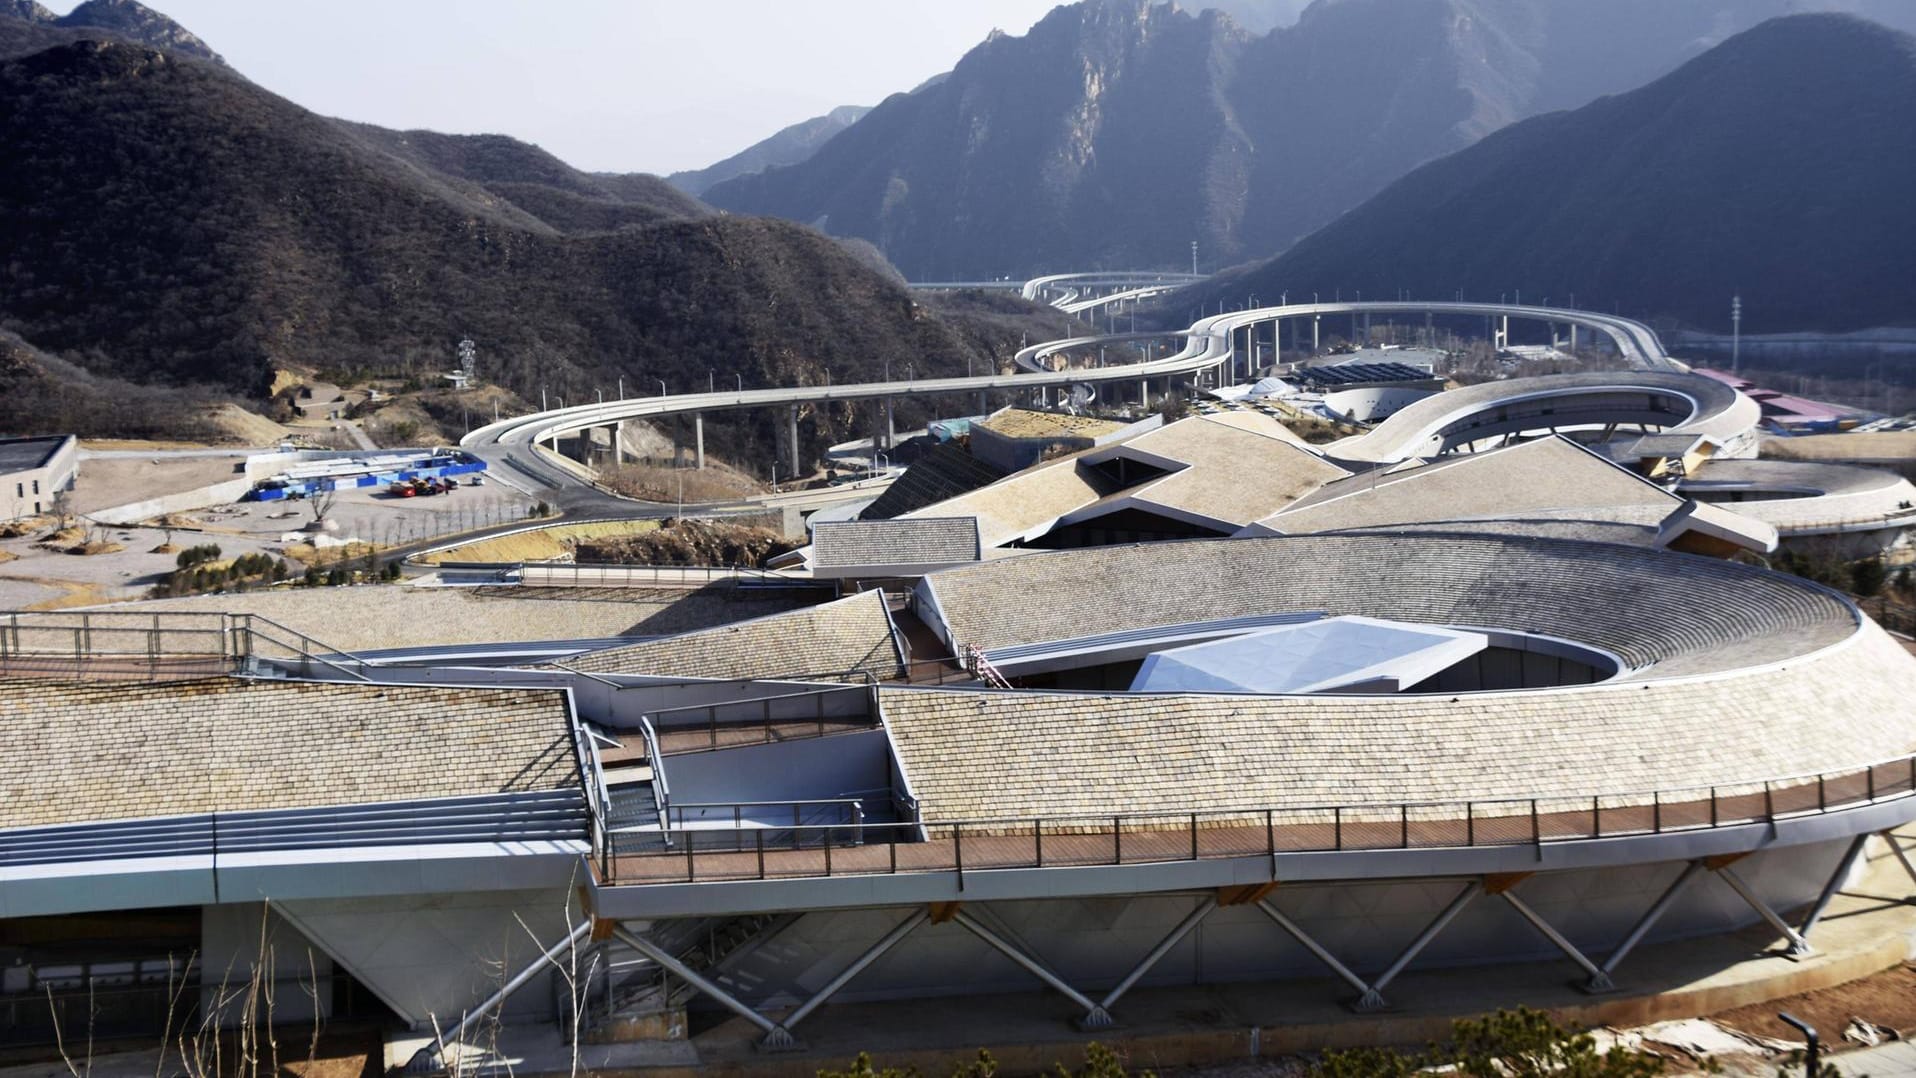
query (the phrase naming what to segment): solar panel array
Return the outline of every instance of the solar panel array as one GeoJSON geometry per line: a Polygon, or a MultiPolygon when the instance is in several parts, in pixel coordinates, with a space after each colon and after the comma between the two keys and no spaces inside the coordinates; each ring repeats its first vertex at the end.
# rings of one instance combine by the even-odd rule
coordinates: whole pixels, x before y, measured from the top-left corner
{"type": "Polygon", "coordinates": [[[1296,372],[1293,379],[1306,385],[1346,385],[1362,383],[1412,381],[1428,380],[1434,376],[1428,370],[1402,363],[1352,363],[1306,368],[1296,372]]]}

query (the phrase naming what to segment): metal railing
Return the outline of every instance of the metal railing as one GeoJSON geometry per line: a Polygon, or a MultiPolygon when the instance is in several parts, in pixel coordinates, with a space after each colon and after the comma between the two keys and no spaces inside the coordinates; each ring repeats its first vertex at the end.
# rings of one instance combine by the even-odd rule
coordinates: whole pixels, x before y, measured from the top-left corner
{"type": "Polygon", "coordinates": [[[863,824],[857,847],[835,840],[833,827],[793,828],[789,843],[759,831],[744,849],[688,844],[667,857],[643,852],[612,857],[608,882],[629,885],[930,872],[965,871],[1127,865],[1302,853],[1525,846],[1761,824],[1916,796],[1916,755],[1819,774],[1629,794],[1547,796],[1422,803],[1383,803],[1197,812],[1166,812],[863,824]]]}
{"type": "Polygon", "coordinates": [[[754,829],[789,833],[794,849],[817,829],[849,829],[855,837],[862,836],[866,813],[862,798],[829,798],[827,799],[673,803],[663,818],[666,828],[697,839],[712,848],[706,839],[716,838],[723,847],[729,834],[734,849],[741,840],[738,836],[754,829]],[[788,814],[791,819],[788,827],[785,818],[788,814]]]}
{"type": "Polygon", "coordinates": [[[175,680],[252,671],[264,661],[306,676],[317,676],[321,668],[353,680],[366,681],[366,661],[261,615],[208,612],[143,612],[102,610],[0,613],[0,677],[38,677],[146,681],[175,680]]]}
{"type": "Polygon", "coordinates": [[[592,834],[589,808],[582,790],[555,790],[285,810],[257,810],[22,828],[0,832],[0,866],[11,867],[144,857],[208,857],[232,853],[356,848],[375,846],[518,842],[588,842],[592,834]]]}
{"type": "Polygon", "coordinates": [[[231,620],[222,614],[185,612],[145,613],[48,611],[0,614],[0,676],[160,680],[199,677],[230,672],[236,668],[242,649],[231,620]]]}
{"type": "Polygon", "coordinates": [[[501,579],[508,579],[517,572],[519,584],[527,586],[587,587],[679,586],[698,585],[729,581],[745,587],[792,587],[815,588],[822,586],[820,582],[804,577],[796,577],[750,565],[701,566],[637,565],[606,563],[523,562],[500,568],[501,579]]]}
{"type": "Polygon", "coordinates": [[[876,729],[880,724],[874,694],[876,685],[868,684],[819,689],[655,710],[642,717],[650,760],[666,753],[676,754],[827,736],[831,734],[876,729]]]}

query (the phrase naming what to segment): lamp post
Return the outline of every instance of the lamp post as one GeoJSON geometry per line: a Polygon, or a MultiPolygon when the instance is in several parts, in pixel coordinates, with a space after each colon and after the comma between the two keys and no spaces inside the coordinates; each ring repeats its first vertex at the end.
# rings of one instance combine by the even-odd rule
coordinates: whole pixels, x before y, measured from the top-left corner
{"type": "Polygon", "coordinates": [[[1732,369],[1733,373],[1740,373],[1740,326],[1742,305],[1741,307],[1740,293],[1733,296],[1732,305],[1733,347],[1733,360],[1732,369]]]}
{"type": "Polygon", "coordinates": [[[661,398],[668,395],[666,383],[663,379],[655,379],[661,387],[661,398]]]}
{"type": "Polygon", "coordinates": [[[742,394],[742,372],[735,371],[736,390],[742,394]]]}
{"type": "Polygon", "coordinates": [[[708,393],[715,393],[715,371],[712,369],[708,369],[708,393]]]}

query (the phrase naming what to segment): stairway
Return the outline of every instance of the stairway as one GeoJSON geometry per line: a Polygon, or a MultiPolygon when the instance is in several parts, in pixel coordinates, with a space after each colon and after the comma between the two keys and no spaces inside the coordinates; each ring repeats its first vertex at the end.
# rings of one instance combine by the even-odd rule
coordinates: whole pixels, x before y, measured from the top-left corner
{"type": "MultiPolygon", "coordinates": [[[[587,1015],[580,1025],[581,1039],[593,1043],[683,1037],[685,1007],[697,990],[615,939],[594,945],[604,975],[595,979],[586,998],[587,1015]]],[[[763,945],[801,915],[787,913],[656,922],[651,938],[693,971],[723,981],[722,965],[763,945]]]]}

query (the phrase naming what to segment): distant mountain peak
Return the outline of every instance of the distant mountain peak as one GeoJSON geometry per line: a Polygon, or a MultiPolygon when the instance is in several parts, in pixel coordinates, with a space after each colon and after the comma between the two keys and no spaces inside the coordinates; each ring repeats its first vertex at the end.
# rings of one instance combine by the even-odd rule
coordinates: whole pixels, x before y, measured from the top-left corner
{"type": "Polygon", "coordinates": [[[62,30],[84,34],[89,31],[103,33],[112,37],[224,65],[224,60],[201,39],[170,18],[134,0],[86,0],[64,16],[58,16],[34,0],[0,0],[0,19],[12,19],[38,27],[38,44],[45,45],[72,39],[72,35],[45,37],[62,30]]]}
{"type": "Polygon", "coordinates": [[[55,23],[58,17],[50,10],[33,0],[0,0],[0,17],[14,18],[39,23],[55,23]]]}

